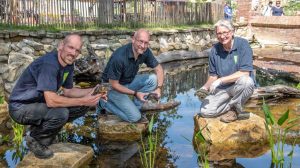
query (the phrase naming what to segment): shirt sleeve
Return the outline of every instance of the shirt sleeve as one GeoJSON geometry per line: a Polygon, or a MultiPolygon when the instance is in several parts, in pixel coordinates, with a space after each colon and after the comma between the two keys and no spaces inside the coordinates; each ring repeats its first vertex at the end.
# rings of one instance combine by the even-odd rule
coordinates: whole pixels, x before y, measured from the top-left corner
{"type": "Polygon", "coordinates": [[[239,61],[239,70],[253,71],[253,52],[248,42],[247,41],[243,41],[243,45],[240,46],[242,46],[241,49],[242,50],[241,53],[240,57],[241,59],[239,61]]]}
{"type": "Polygon", "coordinates": [[[211,50],[209,54],[209,75],[212,76],[217,76],[216,65],[215,59],[216,57],[216,51],[215,47],[217,46],[214,46],[211,50]]]}
{"type": "Polygon", "coordinates": [[[146,65],[151,68],[155,68],[159,63],[158,62],[153,54],[150,49],[147,49],[146,53],[144,54],[146,55],[145,62],[146,65]]]}
{"type": "Polygon", "coordinates": [[[37,90],[40,91],[51,91],[56,92],[57,90],[57,78],[58,72],[54,65],[52,65],[48,63],[44,63],[41,67],[41,68],[37,77],[38,77],[37,82],[37,90]]]}

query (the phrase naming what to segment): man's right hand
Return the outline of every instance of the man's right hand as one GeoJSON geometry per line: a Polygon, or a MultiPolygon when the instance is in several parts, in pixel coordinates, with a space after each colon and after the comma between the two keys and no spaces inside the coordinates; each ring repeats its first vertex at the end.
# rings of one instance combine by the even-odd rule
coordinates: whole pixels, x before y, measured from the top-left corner
{"type": "Polygon", "coordinates": [[[145,102],[145,100],[146,102],[145,97],[149,95],[149,93],[137,92],[135,96],[137,97],[135,98],[137,98],[143,102],[145,102]]]}
{"type": "MultiPolygon", "coordinates": [[[[93,95],[89,94],[84,97],[83,98],[83,104],[81,105],[88,106],[96,106],[100,99],[101,97],[102,99],[104,95],[103,94],[99,94],[93,95]]],[[[106,95],[105,96],[106,98],[106,95]]]]}

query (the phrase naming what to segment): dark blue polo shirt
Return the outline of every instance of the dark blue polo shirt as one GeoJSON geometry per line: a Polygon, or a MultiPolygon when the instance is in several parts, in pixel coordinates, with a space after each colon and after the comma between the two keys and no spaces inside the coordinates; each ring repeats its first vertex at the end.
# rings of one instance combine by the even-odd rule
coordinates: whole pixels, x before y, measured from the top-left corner
{"type": "MultiPolygon", "coordinates": [[[[234,37],[234,43],[231,51],[229,52],[225,51],[221,43],[219,43],[215,44],[211,50],[209,57],[209,72],[210,76],[218,76],[218,78],[231,75],[232,74],[236,72],[241,70],[243,71],[247,71],[251,72],[250,75],[254,82],[253,67],[253,53],[251,48],[247,40],[244,39],[239,37],[234,37]]],[[[223,85],[219,87],[224,89],[234,84],[235,83],[228,83],[230,84],[223,85]]]]}
{"type": "Polygon", "coordinates": [[[59,64],[57,52],[56,51],[47,54],[33,61],[24,71],[18,80],[13,89],[9,99],[9,106],[10,110],[17,110],[24,104],[28,104],[38,102],[45,102],[43,91],[51,91],[56,92],[62,86],[65,88],[71,89],[73,86],[73,75],[74,65],[70,65],[63,67],[59,64]]]}
{"type": "Polygon", "coordinates": [[[124,85],[127,84],[131,83],[135,77],[139,69],[140,65],[144,63],[149,67],[154,68],[158,65],[158,61],[157,61],[149,48],[143,53],[144,54],[139,55],[137,60],[134,59],[134,56],[132,48],[132,43],[130,43],[117,49],[112,55],[109,60],[103,73],[102,79],[104,83],[109,81],[109,79],[114,80],[118,80],[120,84],[124,85]]]}

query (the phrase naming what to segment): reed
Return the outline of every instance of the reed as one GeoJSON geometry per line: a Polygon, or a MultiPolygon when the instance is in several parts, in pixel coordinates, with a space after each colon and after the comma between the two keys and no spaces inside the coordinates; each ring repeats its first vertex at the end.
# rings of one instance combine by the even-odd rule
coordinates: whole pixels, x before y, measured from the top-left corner
{"type": "Polygon", "coordinates": [[[141,135],[141,148],[139,148],[140,159],[142,164],[142,167],[145,168],[154,168],[157,155],[158,136],[158,132],[153,130],[154,120],[154,115],[152,115],[151,119],[148,126],[148,133],[149,133],[146,138],[146,142],[145,143],[142,134],[141,135]]]}
{"type": "Polygon", "coordinates": [[[290,129],[299,124],[298,122],[299,122],[300,117],[289,119],[289,110],[287,110],[276,122],[273,115],[270,110],[269,106],[265,103],[265,100],[263,100],[263,104],[262,108],[265,116],[265,127],[267,131],[268,135],[269,143],[271,149],[272,163],[273,163],[275,168],[291,167],[292,165],[292,161],[296,139],[295,139],[293,144],[292,145],[292,150],[285,156],[286,150],[285,152],[284,146],[287,138],[287,134],[290,129]]]}

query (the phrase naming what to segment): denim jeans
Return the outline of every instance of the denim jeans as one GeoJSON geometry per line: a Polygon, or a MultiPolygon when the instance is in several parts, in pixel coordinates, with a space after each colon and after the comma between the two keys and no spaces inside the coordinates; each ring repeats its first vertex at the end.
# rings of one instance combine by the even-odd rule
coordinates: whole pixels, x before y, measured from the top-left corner
{"type": "Polygon", "coordinates": [[[68,122],[72,121],[77,118],[83,116],[87,112],[88,108],[84,106],[80,107],[58,108],[48,108],[45,103],[34,103],[28,104],[23,105],[20,109],[15,111],[9,110],[9,113],[12,119],[18,123],[24,125],[30,125],[30,135],[34,138],[40,143],[44,145],[50,145],[52,141],[58,133],[63,126],[68,122]]]}
{"type": "MultiPolygon", "coordinates": [[[[124,94],[112,89],[108,93],[108,99],[106,103],[104,100],[100,99],[99,104],[100,108],[102,108],[109,112],[113,113],[119,117],[123,120],[130,122],[137,122],[141,117],[140,109],[141,109],[143,102],[142,102],[135,97],[134,96],[133,100],[126,94],[124,94]]],[[[133,81],[129,84],[123,85],[126,87],[132,90],[140,92],[148,93],[152,91],[156,88],[157,84],[157,79],[156,75],[152,74],[143,74],[139,75],[136,75],[136,76],[133,81]]]]}
{"type": "Polygon", "coordinates": [[[244,112],[242,107],[251,96],[253,93],[255,86],[253,81],[251,77],[247,76],[242,76],[236,81],[234,85],[226,89],[217,89],[215,94],[211,94],[206,97],[202,102],[202,104],[200,110],[200,115],[204,117],[216,117],[221,115],[234,108],[234,110],[238,113],[244,112]]]}

